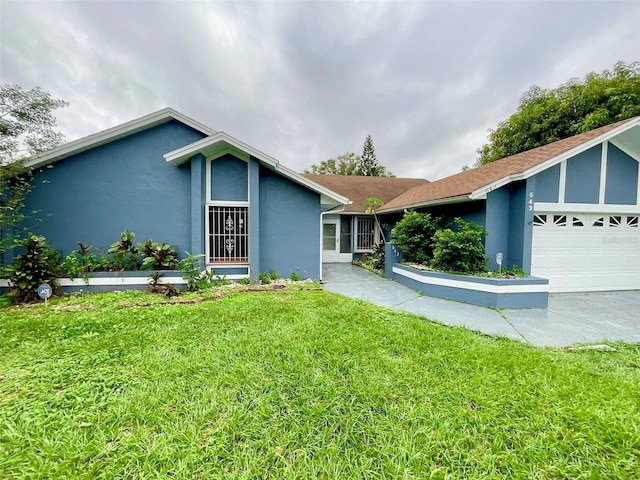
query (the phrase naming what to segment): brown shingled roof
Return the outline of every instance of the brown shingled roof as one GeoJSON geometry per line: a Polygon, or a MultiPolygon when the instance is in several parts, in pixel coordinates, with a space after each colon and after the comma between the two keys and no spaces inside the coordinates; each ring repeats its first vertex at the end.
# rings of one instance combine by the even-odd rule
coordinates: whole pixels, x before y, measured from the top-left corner
{"type": "Polygon", "coordinates": [[[420,185],[429,184],[428,180],[412,178],[376,177],[341,175],[330,175],[304,174],[304,177],[348,198],[352,203],[345,206],[344,212],[357,213],[364,212],[364,204],[367,198],[372,197],[378,198],[385,203],[391,200],[406,191],[420,185]]]}
{"type": "Polygon", "coordinates": [[[640,119],[640,116],[605,126],[524,152],[432,182],[428,184],[418,186],[406,191],[384,205],[380,211],[389,211],[418,206],[434,202],[450,200],[467,197],[473,192],[490,185],[512,175],[523,173],[532,168],[556,157],[596,138],[624,124],[640,119]]]}

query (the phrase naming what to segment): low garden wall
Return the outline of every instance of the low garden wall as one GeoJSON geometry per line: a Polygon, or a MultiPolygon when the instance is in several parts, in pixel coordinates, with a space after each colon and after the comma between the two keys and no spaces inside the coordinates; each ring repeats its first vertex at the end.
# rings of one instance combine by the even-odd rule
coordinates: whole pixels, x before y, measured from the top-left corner
{"type": "Polygon", "coordinates": [[[547,279],[535,277],[511,278],[497,278],[452,274],[442,272],[421,270],[401,263],[401,252],[398,246],[392,243],[387,243],[385,255],[385,276],[428,296],[459,301],[483,306],[501,308],[546,308],[548,304],[549,283],[547,279]]]}
{"type": "MultiPolygon", "coordinates": [[[[161,284],[172,284],[179,288],[184,288],[186,282],[183,277],[184,272],[177,270],[164,270],[162,271],[135,271],[113,272],[92,272],[86,280],[82,278],[76,278],[72,279],[63,277],[57,279],[58,285],[66,292],[77,292],[81,290],[85,292],[96,293],[121,290],[146,289],[151,281],[151,277],[157,273],[161,275],[159,282],[161,284]]],[[[5,291],[8,287],[8,279],[0,279],[0,291],[5,291]]]]}

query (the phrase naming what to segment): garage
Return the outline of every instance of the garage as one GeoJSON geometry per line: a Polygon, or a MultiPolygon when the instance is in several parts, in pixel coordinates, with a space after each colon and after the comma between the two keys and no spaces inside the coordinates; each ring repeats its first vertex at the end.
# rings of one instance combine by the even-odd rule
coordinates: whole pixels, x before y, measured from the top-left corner
{"type": "Polygon", "coordinates": [[[533,275],[549,279],[551,292],[570,292],[628,290],[640,289],[640,237],[639,218],[638,214],[618,213],[606,213],[536,212],[533,220],[532,266],[531,270],[533,275]]]}

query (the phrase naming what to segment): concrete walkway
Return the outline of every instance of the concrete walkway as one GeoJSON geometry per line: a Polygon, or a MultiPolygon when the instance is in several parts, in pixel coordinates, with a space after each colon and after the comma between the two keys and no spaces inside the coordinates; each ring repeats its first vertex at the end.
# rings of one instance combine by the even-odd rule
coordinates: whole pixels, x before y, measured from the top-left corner
{"type": "Polygon", "coordinates": [[[606,340],[620,340],[631,343],[640,343],[640,291],[579,294],[551,294],[548,309],[510,309],[498,310],[424,296],[396,282],[382,278],[362,268],[348,264],[323,264],[323,281],[326,290],[350,297],[363,299],[379,305],[416,314],[447,325],[462,326],[491,335],[499,335],[524,341],[537,346],[563,347],[578,343],[594,343],[606,340]]]}

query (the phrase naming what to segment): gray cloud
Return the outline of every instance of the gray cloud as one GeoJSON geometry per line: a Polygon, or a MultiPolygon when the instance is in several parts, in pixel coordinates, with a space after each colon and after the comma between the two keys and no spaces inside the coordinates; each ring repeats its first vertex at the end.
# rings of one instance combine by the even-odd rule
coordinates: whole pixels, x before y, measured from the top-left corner
{"type": "Polygon", "coordinates": [[[533,83],[552,88],[572,78],[611,67],[617,60],[638,61],[640,4],[632,2],[94,2],[0,2],[0,81],[18,83],[27,88],[38,85],[72,104],[58,115],[59,124],[68,139],[78,138],[170,105],[217,130],[224,130],[299,170],[347,151],[360,152],[365,135],[372,134],[379,160],[397,175],[435,179],[453,173],[475,160],[475,150],[486,141],[487,130],[514,112],[521,94],[533,83]]]}

